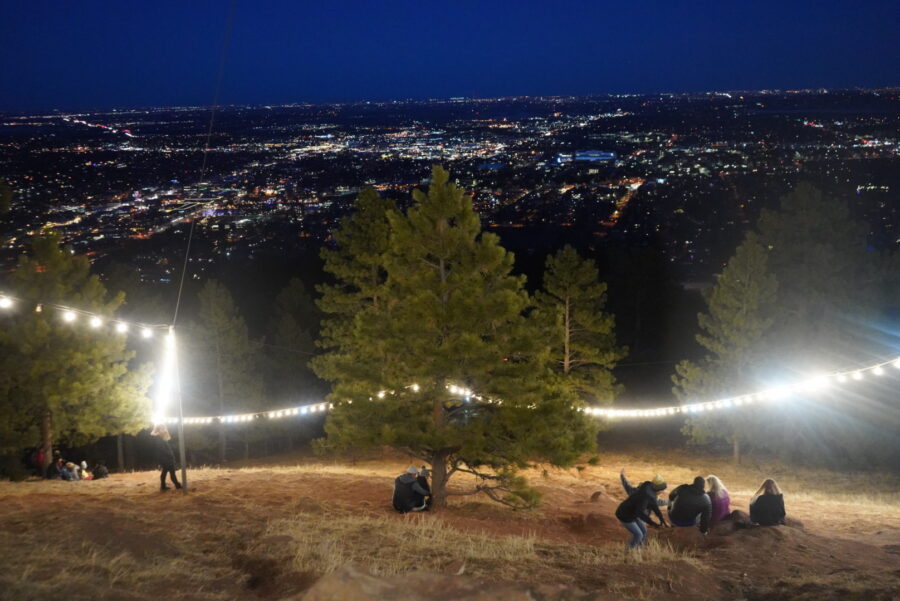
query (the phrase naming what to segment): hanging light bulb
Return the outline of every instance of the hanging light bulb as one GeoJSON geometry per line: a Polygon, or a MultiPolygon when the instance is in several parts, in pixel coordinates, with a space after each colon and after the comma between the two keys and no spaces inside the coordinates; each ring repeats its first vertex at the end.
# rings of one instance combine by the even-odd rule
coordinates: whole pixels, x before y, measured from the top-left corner
{"type": "Polygon", "coordinates": [[[37,313],[41,313],[42,311],[42,306],[41,304],[37,304],[35,308],[35,312],[37,313]]]}
{"type": "Polygon", "coordinates": [[[884,374],[884,370],[881,366],[877,366],[872,370],[875,375],[880,376],[884,374]]]}
{"type": "Polygon", "coordinates": [[[90,320],[90,326],[94,328],[98,328],[103,324],[102,319],[97,316],[93,316],[90,320]]]}
{"type": "Polygon", "coordinates": [[[861,371],[857,371],[852,374],[852,378],[855,380],[861,380],[863,377],[863,375],[861,371]]]}
{"type": "Polygon", "coordinates": [[[118,333],[126,333],[128,330],[128,326],[127,324],[123,322],[118,322],[120,323],[117,323],[115,328],[118,333]]]}
{"type": "Polygon", "coordinates": [[[72,322],[76,321],[77,317],[76,313],[70,310],[65,310],[62,315],[63,319],[67,322],[72,322]]]}
{"type": "Polygon", "coordinates": [[[5,309],[7,309],[11,307],[13,303],[11,299],[7,297],[3,296],[1,297],[0,298],[0,308],[5,309]]]}
{"type": "Polygon", "coordinates": [[[142,329],[141,334],[143,338],[151,338],[153,335],[153,331],[149,328],[144,328],[142,329]]]}

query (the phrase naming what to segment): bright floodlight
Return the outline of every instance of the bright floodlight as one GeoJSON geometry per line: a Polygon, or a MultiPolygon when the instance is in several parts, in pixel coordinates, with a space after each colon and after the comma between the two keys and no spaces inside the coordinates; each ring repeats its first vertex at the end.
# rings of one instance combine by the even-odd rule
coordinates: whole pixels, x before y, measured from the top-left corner
{"type": "Polygon", "coordinates": [[[67,322],[73,322],[77,319],[77,315],[73,311],[69,310],[67,310],[63,312],[63,319],[67,322]]]}
{"type": "Polygon", "coordinates": [[[116,324],[116,328],[115,328],[118,333],[126,333],[128,330],[128,326],[126,323],[120,322],[116,324]]]}
{"type": "Polygon", "coordinates": [[[13,303],[11,299],[7,297],[0,297],[0,308],[5,309],[7,309],[11,307],[13,303]]]}
{"type": "Polygon", "coordinates": [[[806,380],[800,384],[802,390],[806,392],[814,392],[828,387],[829,383],[829,380],[827,376],[819,375],[806,380]]]}
{"type": "Polygon", "coordinates": [[[102,325],[102,321],[99,317],[95,316],[90,319],[90,326],[94,328],[98,328],[102,325]]]}

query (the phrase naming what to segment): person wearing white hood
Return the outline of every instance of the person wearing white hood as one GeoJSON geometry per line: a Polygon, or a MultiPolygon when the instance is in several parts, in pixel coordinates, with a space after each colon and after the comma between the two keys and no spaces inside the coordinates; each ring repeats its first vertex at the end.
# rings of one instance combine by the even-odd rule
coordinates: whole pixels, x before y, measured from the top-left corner
{"type": "Polygon", "coordinates": [[[395,479],[392,501],[393,506],[396,511],[402,513],[422,511],[427,509],[427,498],[431,496],[430,491],[425,488],[419,483],[420,472],[416,467],[410,466],[405,473],[395,479]]]}

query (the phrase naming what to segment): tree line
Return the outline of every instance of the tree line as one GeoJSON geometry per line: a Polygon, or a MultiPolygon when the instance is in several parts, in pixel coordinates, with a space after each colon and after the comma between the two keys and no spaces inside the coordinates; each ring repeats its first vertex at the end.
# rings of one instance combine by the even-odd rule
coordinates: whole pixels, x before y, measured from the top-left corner
{"type": "MultiPolygon", "coordinates": [[[[568,245],[546,259],[539,289],[530,294],[497,236],[483,230],[470,198],[441,167],[434,167],[428,189],[414,191],[412,206],[405,212],[370,188],[360,193],[353,213],[342,220],[321,255],[328,278],[314,293],[299,279],[292,280],[273,301],[264,336],[253,337],[227,286],[210,279],[199,292],[194,320],[179,326],[184,400],[190,414],[222,414],[265,410],[284,399],[327,392],[321,381],[329,382],[333,408],[317,446],[322,452],[347,453],[386,445],[431,465],[436,504],[444,504],[449,495],[480,493],[516,507],[536,503],[539,494],[518,475],[520,469],[537,461],[567,467],[595,452],[600,423],[579,410],[612,402],[622,389],[613,372],[628,351],[616,341],[614,317],[605,309],[607,290],[595,262],[568,245]],[[475,476],[475,490],[446,486],[455,474],[475,476]]],[[[865,245],[866,229],[849,217],[846,205],[802,184],[774,210],[765,211],[704,295],[707,309],[698,316],[698,356],[678,364],[674,378],[676,396],[688,402],[755,391],[764,382],[838,368],[869,357],[885,341],[872,339],[893,300],[897,282],[896,256],[875,253],[865,245]]],[[[73,444],[146,427],[152,391],[148,356],[135,351],[121,337],[55,325],[47,313],[30,313],[0,320],[0,450],[10,454],[24,446],[61,440],[73,444]]],[[[861,423],[850,429],[823,405],[801,400],[791,405],[735,409],[688,418],[683,429],[691,441],[727,440],[735,451],[770,449],[804,460],[840,445],[854,451],[864,462],[896,451],[898,444],[883,437],[884,408],[876,418],[854,411],[861,423]]],[[[85,259],[68,253],[54,236],[37,237],[10,280],[13,291],[32,302],[60,302],[112,316],[127,296],[108,293],[85,259]]],[[[220,459],[250,455],[250,446],[291,439],[293,422],[262,422],[239,428],[223,425],[190,432],[187,443],[220,459]]],[[[111,289],[138,289],[126,268],[106,280],[111,289]]],[[[834,401],[846,411],[865,402],[845,395],[834,401]]]]}

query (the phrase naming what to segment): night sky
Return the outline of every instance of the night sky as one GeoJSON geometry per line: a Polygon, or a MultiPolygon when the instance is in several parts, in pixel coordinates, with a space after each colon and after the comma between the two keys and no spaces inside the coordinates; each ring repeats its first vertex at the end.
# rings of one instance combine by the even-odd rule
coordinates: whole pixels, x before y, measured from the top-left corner
{"type": "MultiPolygon", "coordinates": [[[[355,2],[336,0],[236,0],[220,99],[223,104],[267,104],[464,96],[541,95],[823,87],[875,87],[900,85],[900,1],[690,1],[598,0],[540,2],[527,0],[424,1],[374,0],[355,2]]],[[[229,1],[38,0],[27,2],[4,1],[0,14],[0,110],[16,111],[211,104],[229,10],[229,1]]]]}

